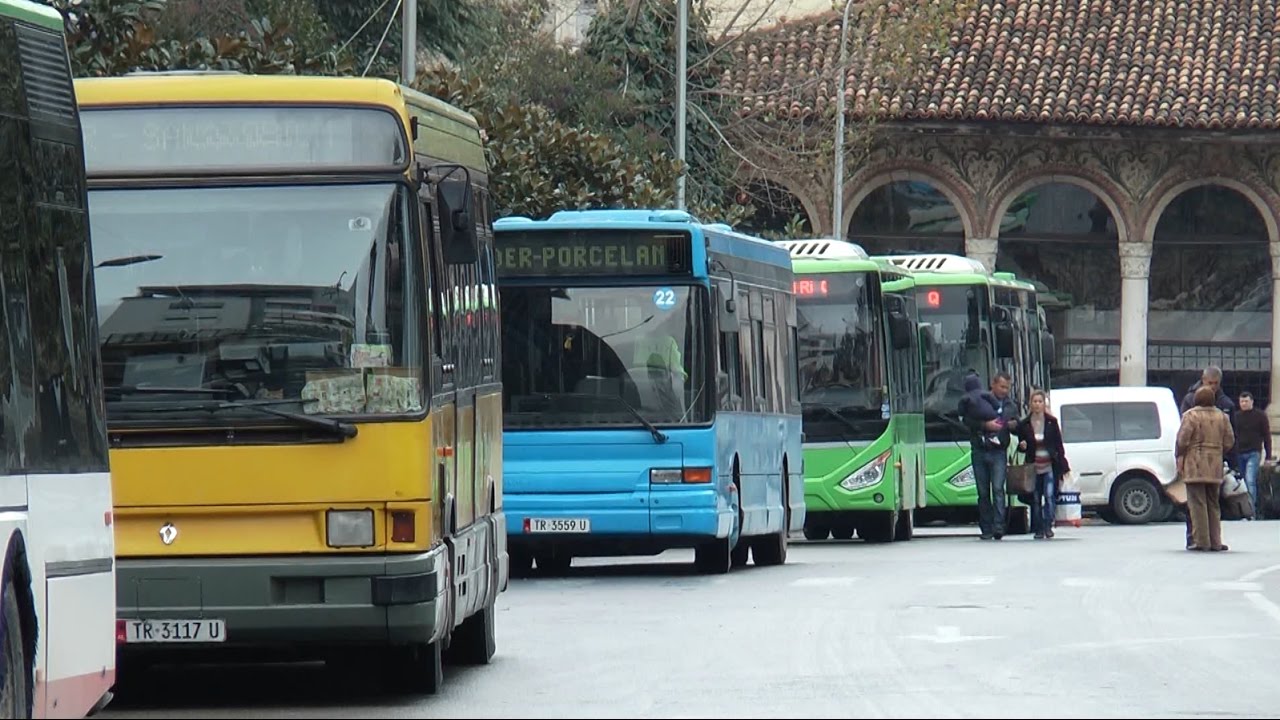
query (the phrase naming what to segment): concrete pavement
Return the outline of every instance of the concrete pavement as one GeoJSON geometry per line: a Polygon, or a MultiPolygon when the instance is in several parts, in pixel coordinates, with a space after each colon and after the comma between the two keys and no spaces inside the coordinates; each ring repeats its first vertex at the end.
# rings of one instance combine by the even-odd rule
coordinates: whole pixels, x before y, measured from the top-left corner
{"type": "Polygon", "coordinates": [[[1096,526],[1062,529],[1053,541],[1035,541],[1028,536],[983,543],[972,530],[922,530],[912,542],[877,546],[858,542],[794,543],[787,566],[744,569],[713,578],[692,573],[692,553],[674,552],[655,558],[578,561],[566,577],[515,581],[498,606],[498,655],[490,666],[448,670],[445,690],[435,698],[392,697],[316,666],[162,668],[144,675],[139,692],[117,698],[105,717],[549,717],[1101,717],[1272,716],[1280,703],[1280,522],[1226,523],[1227,553],[1187,553],[1181,523],[1140,527],[1096,526]]]}

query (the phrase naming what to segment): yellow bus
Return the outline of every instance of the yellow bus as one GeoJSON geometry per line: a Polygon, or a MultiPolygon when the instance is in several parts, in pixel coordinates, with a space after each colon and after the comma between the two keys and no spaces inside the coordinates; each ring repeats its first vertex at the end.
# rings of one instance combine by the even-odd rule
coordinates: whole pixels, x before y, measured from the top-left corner
{"type": "Polygon", "coordinates": [[[509,577],[502,500],[502,438],[498,314],[486,156],[475,118],[426,94],[381,79],[262,76],[216,73],[146,73],[75,81],[83,128],[115,510],[118,587],[117,639],[122,670],[155,658],[247,649],[260,658],[274,649],[382,665],[398,689],[434,693],[442,681],[442,662],[487,663],[495,652],[494,606],[509,577]]]}

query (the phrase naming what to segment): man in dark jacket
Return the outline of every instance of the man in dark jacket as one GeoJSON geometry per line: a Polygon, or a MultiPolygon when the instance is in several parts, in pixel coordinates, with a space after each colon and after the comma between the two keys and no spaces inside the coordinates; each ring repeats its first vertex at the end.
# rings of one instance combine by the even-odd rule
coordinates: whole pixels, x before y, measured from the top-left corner
{"type": "Polygon", "coordinates": [[[976,374],[965,378],[966,395],[959,404],[958,412],[969,431],[972,454],[971,464],[978,493],[978,509],[981,538],[1001,540],[1004,535],[1007,507],[1006,481],[1010,432],[1017,427],[1018,408],[1010,396],[1011,378],[1007,373],[999,372],[992,379],[989,394],[976,392],[980,387],[980,380],[976,374]],[[989,400],[994,400],[990,413],[983,407],[989,400]]]}
{"type": "MultiPolygon", "coordinates": [[[[1184,414],[1194,406],[1194,395],[1201,386],[1212,388],[1216,394],[1215,406],[1227,415],[1229,420],[1234,420],[1236,408],[1234,401],[1223,391],[1221,386],[1223,377],[1222,371],[1219,367],[1210,365],[1204,369],[1200,380],[1192,386],[1182,400],[1179,412],[1184,414]]],[[[1189,549],[1193,546],[1190,514],[1183,506],[1186,522],[1186,544],[1189,549]]],[[[1224,452],[1224,460],[1231,466],[1235,466],[1234,448],[1226,448],[1224,452]]]]}

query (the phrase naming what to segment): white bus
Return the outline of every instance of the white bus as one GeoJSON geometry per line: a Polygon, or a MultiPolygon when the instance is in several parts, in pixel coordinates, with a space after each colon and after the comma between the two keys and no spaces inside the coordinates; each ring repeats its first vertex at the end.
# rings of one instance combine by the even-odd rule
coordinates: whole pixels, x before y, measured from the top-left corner
{"type": "Polygon", "coordinates": [[[102,391],[81,130],[60,13],[25,0],[0,0],[0,543],[0,718],[84,717],[107,703],[116,672],[115,583],[112,495],[102,391]]]}

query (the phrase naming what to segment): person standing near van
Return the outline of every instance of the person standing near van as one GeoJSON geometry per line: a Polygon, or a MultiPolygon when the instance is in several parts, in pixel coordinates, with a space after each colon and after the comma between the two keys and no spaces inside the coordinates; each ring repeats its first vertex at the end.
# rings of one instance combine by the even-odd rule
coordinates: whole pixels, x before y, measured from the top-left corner
{"type": "Polygon", "coordinates": [[[1056,517],[1055,502],[1059,483],[1071,469],[1065,454],[1060,422],[1047,410],[1047,397],[1045,391],[1037,389],[1032,392],[1030,400],[1030,413],[1018,425],[1019,447],[1035,465],[1036,479],[1032,508],[1032,528],[1036,539],[1050,539],[1054,537],[1054,525],[1056,517]]]}
{"type": "Polygon", "coordinates": [[[1239,466],[1243,475],[1255,509],[1259,503],[1257,483],[1262,461],[1273,457],[1271,432],[1268,418],[1265,412],[1254,405],[1254,399],[1251,393],[1245,391],[1239,395],[1239,410],[1233,418],[1233,423],[1236,441],[1235,449],[1239,466]]]}
{"type": "Polygon", "coordinates": [[[1197,390],[1194,398],[1195,406],[1184,414],[1176,441],[1175,454],[1180,476],[1187,485],[1189,513],[1192,526],[1192,542],[1187,549],[1197,551],[1226,551],[1229,547],[1222,542],[1221,531],[1220,486],[1223,481],[1223,454],[1236,443],[1231,422],[1215,405],[1215,396],[1212,388],[1205,386],[1197,390]]]}
{"type": "MultiPolygon", "coordinates": [[[[1214,406],[1227,415],[1229,420],[1234,416],[1236,409],[1235,403],[1231,399],[1222,389],[1223,372],[1219,367],[1210,365],[1203,370],[1200,381],[1193,385],[1183,399],[1180,408],[1180,414],[1185,417],[1186,413],[1195,407],[1195,394],[1202,388],[1208,388],[1214,392],[1214,406]]],[[[1190,550],[1193,546],[1193,529],[1189,503],[1182,505],[1186,521],[1186,547],[1190,550]]],[[[1233,465],[1231,454],[1232,448],[1228,447],[1223,450],[1223,461],[1233,465]]]]}

